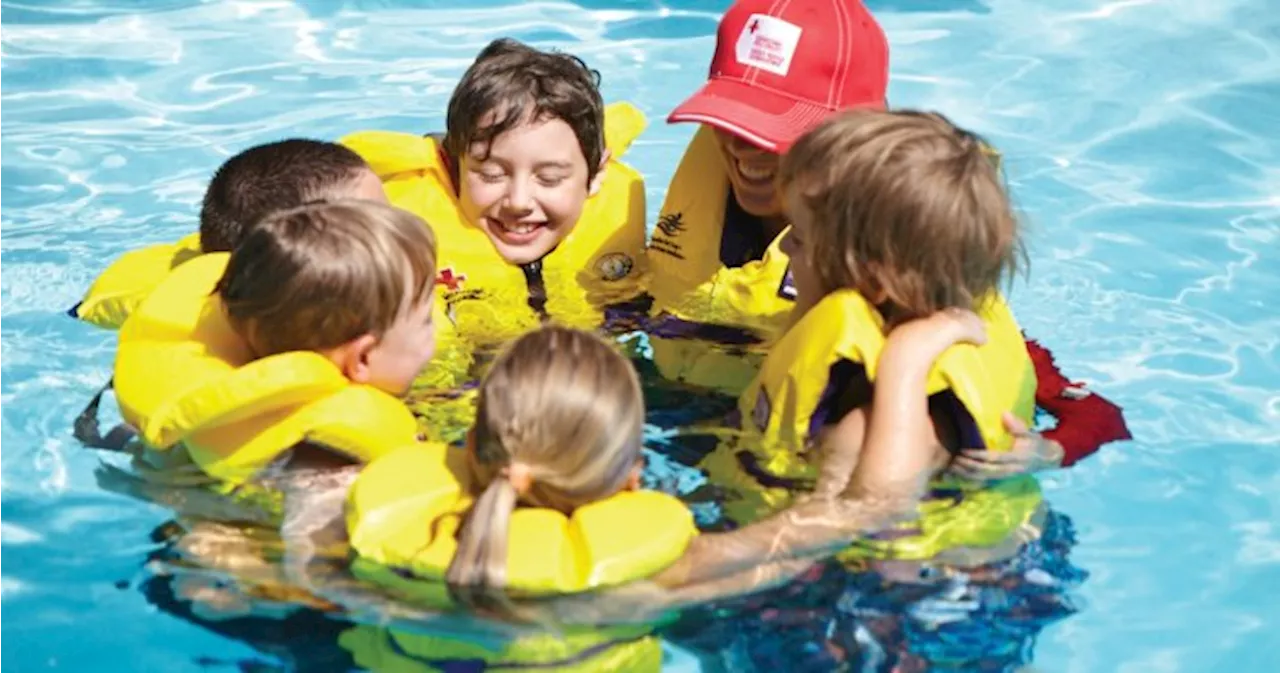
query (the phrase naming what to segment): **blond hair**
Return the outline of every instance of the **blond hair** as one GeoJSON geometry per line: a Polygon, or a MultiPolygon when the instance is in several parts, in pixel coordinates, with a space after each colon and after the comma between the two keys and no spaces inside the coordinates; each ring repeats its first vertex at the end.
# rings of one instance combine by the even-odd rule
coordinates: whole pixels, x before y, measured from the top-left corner
{"type": "Polygon", "coordinates": [[[380,337],[402,313],[426,300],[435,282],[436,246],[433,231],[415,214],[384,204],[356,199],[315,203],[275,213],[253,227],[233,253],[215,291],[221,296],[229,320],[258,357],[293,351],[319,351],[333,348],[369,332],[380,337]]]}
{"type": "Polygon", "coordinates": [[[496,361],[481,386],[471,449],[472,486],[478,497],[459,530],[457,551],[445,575],[452,592],[461,601],[475,605],[500,593],[506,583],[507,549],[510,519],[517,501],[570,514],[576,507],[614,495],[625,487],[641,456],[644,408],[639,380],[631,363],[610,344],[590,333],[565,327],[547,326],[518,338],[496,361]]]}
{"type": "Polygon", "coordinates": [[[1026,262],[1019,227],[995,162],[979,137],[955,126],[941,114],[906,110],[890,111],[855,109],[832,116],[800,138],[782,159],[778,180],[783,191],[801,199],[814,220],[802,241],[823,295],[846,287],[886,301],[881,308],[889,325],[952,307],[971,309],[990,296],[1026,262]]]}

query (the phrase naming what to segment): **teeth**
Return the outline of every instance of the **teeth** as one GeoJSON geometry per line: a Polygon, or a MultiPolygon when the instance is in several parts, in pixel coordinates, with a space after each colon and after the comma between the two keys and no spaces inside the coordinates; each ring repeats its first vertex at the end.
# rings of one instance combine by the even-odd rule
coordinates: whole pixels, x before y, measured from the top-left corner
{"type": "Polygon", "coordinates": [[[499,222],[500,226],[508,233],[521,234],[527,234],[533,232],[537,227],[537,225],[532,223],[508,222],[499,222]]]}
{"type": "Polygon", "coordinates": [[[740,173],[749,180],[756,181],[762,181],[774,178],[774,168],[757,167],[738,162],[737,167],[740,173]]]}

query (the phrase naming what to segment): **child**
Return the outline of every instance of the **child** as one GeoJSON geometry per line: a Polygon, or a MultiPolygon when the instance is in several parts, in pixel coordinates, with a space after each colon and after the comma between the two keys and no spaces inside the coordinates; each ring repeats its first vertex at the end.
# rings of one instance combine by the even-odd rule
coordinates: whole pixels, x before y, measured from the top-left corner
{"type": "MultiPolygon", "coordinates": [[[[504,606],[508,595],[534,595],[583,591],[645,577],[676,560],[696,533],[690,511],[672,495],[638,489],[641,470],[644,405],[638,379],[627,358],[592,333],[548,325],[518,338],[496,359],[480,387],[477,420],[464,451],[437,444],[408,447],[365,466],[350,488],[347,504],[347,530],[356,558],[351,568],[355,575],[416,603],[444,609],[454,600],[478,607],[504,606]]],[[[591,656],[601,670],[656,670],[662,655],[657,640],[634,628],[620,632],[577,634],[558,644],[518,640],[490,649],[438,642],[420,634],[397,634],[399,652],[426,652],[440,662],[481,656],[491,665],[525,663],[531,655],[544,665],[591,656]]],[[[372,640],[355,650],[358,660],[371,645],[372,640]]]]}
{"type": "Polygon", "coordinates": [[[150,457],[165,457],[179,464],[190,462],[227,492],[268,469],[313,460],[365,461],[417,438],[416,422],[399,400],[434,353],[433,298],[435,243],[431,229],[413,214],[373,201],[347,200],[312,204],[274,214],[250,230],[232,253],[207,253],[173,270],[142,303],[122,328],[115,368],[117,396],[124,419],[138,429],[150,457]]]}
{"type": "MultiPolygon", "coordinates": [[[[1022,254],[1018,223],[995,169],[984,155],[980,140],[935,113],[865,111],[837,114],[800,138],[782,161],[779,180],[792,230],[784,244],[792,259],[797,293],[795,322],[766,359],[759,378],[744,395],[739,407],[745,428],[763,440],[758,445],[713,453],[703,465],[718,479],[742,479],[745,472],[759,483],[757,501],[750,509],[737,502],[740,522],[786,503],[792,494],[777,485],[812,476],[817,470],[795,449],[813,445],[827,450],[816,484],[818,502],[840,495],[890,494],[912,504],[919,500],[920,478],[941,472],[961,446],[1005,450],[1011,442],[1003,413],[1012,408],[1022,422],[1030,421],[1036,380],[1018,328],[998,288],[1018,267],[1022,254]],[[923,386],[929,396],[904,397],[933,423],[877,424],[870,418],[883,411],[880,397],[905,384],[923,386]],[[859,455],[876,431],[898,433],[904,448],[893,454],[859,455]],[[977,347],[947,348],[954,339],[984,342],[977,347]],[[882,375],[891,367],[907,373],[897,382],[882,375]]],[[[955,506],[930,510],[917,530],[901,534],[879,551],[906,558],[926,558],[957,544],[987,546],[1006,536],[1009,522],[1019,526],[1038,511],[1039,493],[1030,477],[1004,484],[993,493],[954,489],[955,506]],[[943,517],[971,519],[966,526],[944,525],[943,517]]]]}
{"type": "MultiPolygon", "coordinates": [[[[254,584],[274,575],[251,530],[221,526],[214,522],[280,526],[283,491],[300,469],[323,476],[339,466],[366,461],[419,438],[416,421],[400,399],[435,351],[434,299],[435,243],[432,229],[411,213],[375,201],[341,200],[315,203],[275,213],[249,230],[232,253],[207,253],[176,268],[144,300],[122,328],[115,368],[117,396],[124,419],[139,429],[142,442],[127,447],[134,456],[131,471],[104,466],[98,477],[104,488],[175,509],[190,529],[182,538],[186,553],[202,565],[236,573],[254,584]]],[[[226,597],[212,589],[198,592],[202,601],[226,597]]]]}
{"type": "MultiPolygon", "coordinates": [[[[387,203],[380,181],[358,154],[337,143],[304,139],[288,139],[255,146],[234,156],[217,169],[206,190],[200,214],[198,233],[173,244],[160,244],[129,252],[111,265],[90,288],[84,300],[72,310],[73,316],[102,327],[118,330],[135,308],[171,271],[183,263],[202,254],[231,252],[241,242],[248,228],[272,212],[297,207],[316,200],[351,198],[387,203]]],[[[436,388],[452,388],[470,365],[470,355],[448,329],[440,333],[442,358],[421,383],[436,388]]],[[[120,449],[132,435],[132,429],[120,425],[103,437],[98,430],[97,412],[103,393],[112,386],[110,381],[90,402],[75,422],[75,437],[92,448],[120,449]]],[[[439,307],[438,318],[444,318],[443,307],[439,307]]]]}
{"type": "Polygon", "coordinates": [[[588,328],[603,323],[605,308],[640,295],[644,273],[645,205],[642,176],[617,159],[646,124],[642,115],[629,104],[604,105],[598,87],[598,75],[575,56],[537,50],[507,38],[489,44],[466,71],[450,98],[444,139],[400,133],[359,132],[340,141],[359,152],[382,178],[390,201],[431,221],[441,241],[441,293],[460,332],[480,345],[497,345],[549,319],[588,328]]]}
{"type": "Polygon", "coordinates": [[[136,306],[168,272],[187,260],[204,253],[229,252],[235,248],[247,227],[275,210],[292,208],[317,199],[357,198],[386,202],[380,183],[360,156],[339,144],[305,139],[287,139],[252,147],[234,156],[217,169],[207,188],[200,213],[198,233],[171,244],[158,244],[127,253],[108,267],[90,287],[84,299],[69,311],[72,316],[103,328],[118,329],[136,306]]]}

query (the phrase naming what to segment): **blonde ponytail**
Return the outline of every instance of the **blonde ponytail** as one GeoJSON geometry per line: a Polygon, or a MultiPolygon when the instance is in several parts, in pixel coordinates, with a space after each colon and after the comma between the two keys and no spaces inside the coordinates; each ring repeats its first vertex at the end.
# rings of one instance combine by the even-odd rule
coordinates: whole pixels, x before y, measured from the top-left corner
{"type": "Polygon", "coordinates": [[[477,419],[469,443],[472,489],[482,489],[459,529],[457,550],[444,577],[456,601],[482,608],[507,606],[506,593],[509,523],[517,503],[557,510],[569,516],[578,506],[611,496],[624,488],[640,463],[644,410],[639,380],[631,363],[610,344],[590,333],[563,327],[547,326],[519,338],[497,359],[482,384],[477,407],[477,419]]]}
{"type": "Polygon", "coordinates": [[[444,578],[455,599],[466,605],[482,607],[494,593],[500,593],[506,582],[506,574],[509,525],[519,495],[509,480],[500,477],[492,480],[474,503],[461,525],[458,535],[457,550],[444,578]]]}

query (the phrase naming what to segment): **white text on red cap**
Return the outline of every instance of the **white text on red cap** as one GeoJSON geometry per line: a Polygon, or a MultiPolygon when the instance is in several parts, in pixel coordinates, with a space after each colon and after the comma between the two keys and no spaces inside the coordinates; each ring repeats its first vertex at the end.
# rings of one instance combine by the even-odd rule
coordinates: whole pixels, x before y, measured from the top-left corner
{"type": "Polygon", "coordinates": [[[763,14],[752,14],[745,24],[736,44],[736,59],[740,64],[760,69],[782,76],[787,74],[802,31],[800,27],[775,17],[763,14]]]}

